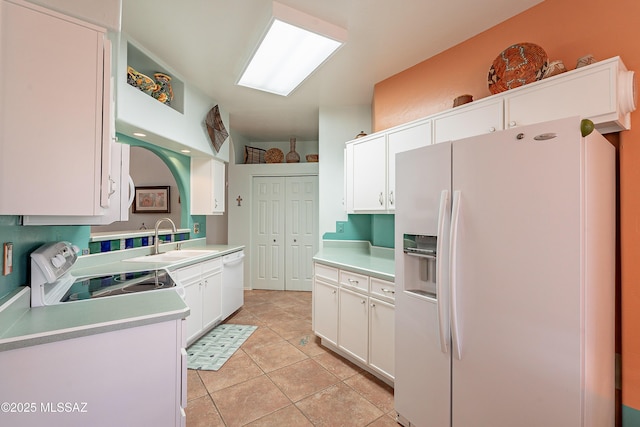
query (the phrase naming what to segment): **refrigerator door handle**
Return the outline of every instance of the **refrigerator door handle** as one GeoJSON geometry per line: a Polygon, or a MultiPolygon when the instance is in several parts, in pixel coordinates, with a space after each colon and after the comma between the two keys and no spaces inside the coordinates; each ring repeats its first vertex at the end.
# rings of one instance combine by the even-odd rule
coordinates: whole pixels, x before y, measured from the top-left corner
{"type": "Polygon", "coordinates": [[[446,301],[444,297],[444,284],[442,278],[444,256],[439,254],[442,254],[441,247],[443,243],[442,235],[444,237],[446,218],[449,208],[449,190],[442,190],[440,199],[438,221],[438,235],[436,253],[440,255],[436,257],[436,276],[437,298],[437,306],[439,330],[440,344],[442,353],[448,353],[448,344],[449,334],[447,329],[448,323],[448,319],[446,315],[446,301]]]}
{"type": "Polygon", "coordinates": [[[454,191],[453,195],[452,212],[450,236],[449,272],[450,284],[450,303],[451,319],[453,354],[459,360],[461,360],[462,349],[461,348],[461,339],[459,330],[457,306],[457,288],[456,265],[458,229],[461,199],[460,191],[454,191]]]}

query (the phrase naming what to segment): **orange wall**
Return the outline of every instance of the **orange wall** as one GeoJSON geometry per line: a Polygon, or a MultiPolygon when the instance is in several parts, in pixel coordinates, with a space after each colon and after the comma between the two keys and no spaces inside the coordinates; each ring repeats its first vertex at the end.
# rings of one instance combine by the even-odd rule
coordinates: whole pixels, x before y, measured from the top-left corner
{"type": "MultiPolygon", "coordinates": [[[[377,84],[374,91],[373,123],[375,132],[450,108],[455,97],[464,94],[472,94],[475,100],[491,95],[486,85],[488,70],[496,56],[509,45],[521,42],[532,42],[543,47],[551,60],[562,59],[568,69],[574,69],[578,57],[592,53],[597,60],[620,55],[627,68],[640,74],[640,3],[636,0],[547,0],[542,3],[442,53],[377,84]]],[[[623,405],[640,410],[640,109],[632,117],[633,130],[620,133],[620,198],[622,317],[622,369],[623,405]]]]}

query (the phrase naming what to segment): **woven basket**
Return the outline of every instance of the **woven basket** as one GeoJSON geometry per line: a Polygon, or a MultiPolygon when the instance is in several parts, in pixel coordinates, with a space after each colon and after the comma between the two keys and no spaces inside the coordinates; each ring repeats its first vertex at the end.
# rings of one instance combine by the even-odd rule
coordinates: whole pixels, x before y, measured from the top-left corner
{"type": "Polygon", "coordinates": [[[276,148],[272,148],[268,150],[267,150],[265,155],[265,159],[266,163],[282,163],[284,158],[284,154],[283,153],[280,149],[276,148]]]}

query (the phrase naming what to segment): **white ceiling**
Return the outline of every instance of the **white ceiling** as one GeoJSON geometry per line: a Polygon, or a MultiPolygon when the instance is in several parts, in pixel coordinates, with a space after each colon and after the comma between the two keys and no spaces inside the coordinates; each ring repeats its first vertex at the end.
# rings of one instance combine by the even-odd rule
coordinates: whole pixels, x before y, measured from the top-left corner
{"type": "Polygon", "coordinates": [[[284,4],[349,30],[347,44],[287,98],[235,85],[239,75],[270,19],[271,0],[123,0],[122,30],[145,48],[156,55],[190,83],[202,90],[231,115],[228,126],[251,141],[282,141],[294,136],[300,141],[318,139],[318,114],[320,106],[369,105],[372,100],[374,84],[402,71],[481,32],[538,3],[543,0],[278,0],[284,4]]]}

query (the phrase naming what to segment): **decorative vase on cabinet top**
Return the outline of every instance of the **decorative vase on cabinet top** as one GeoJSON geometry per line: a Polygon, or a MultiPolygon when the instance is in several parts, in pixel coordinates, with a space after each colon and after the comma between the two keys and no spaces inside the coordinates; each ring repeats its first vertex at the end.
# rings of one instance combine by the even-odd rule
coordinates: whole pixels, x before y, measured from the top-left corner
{"type": "Polygon", "coordinates": [[[297,138],[291,138],[290,141],[290,151],[286,156],[286,162],[289,163],[295,163],[300,162],[300,158],[299,154],[295,151],[296,139],[297,138]]]}
{"type": "Polygon", "coordinates": [[[152,94],[154,98],[163,103],[170,106],[170,103],[173,99],[173,92],[171,84],[171,77],[163,73],[155,73],[154,75],[156,82],[156,89],[152,94]]]}

